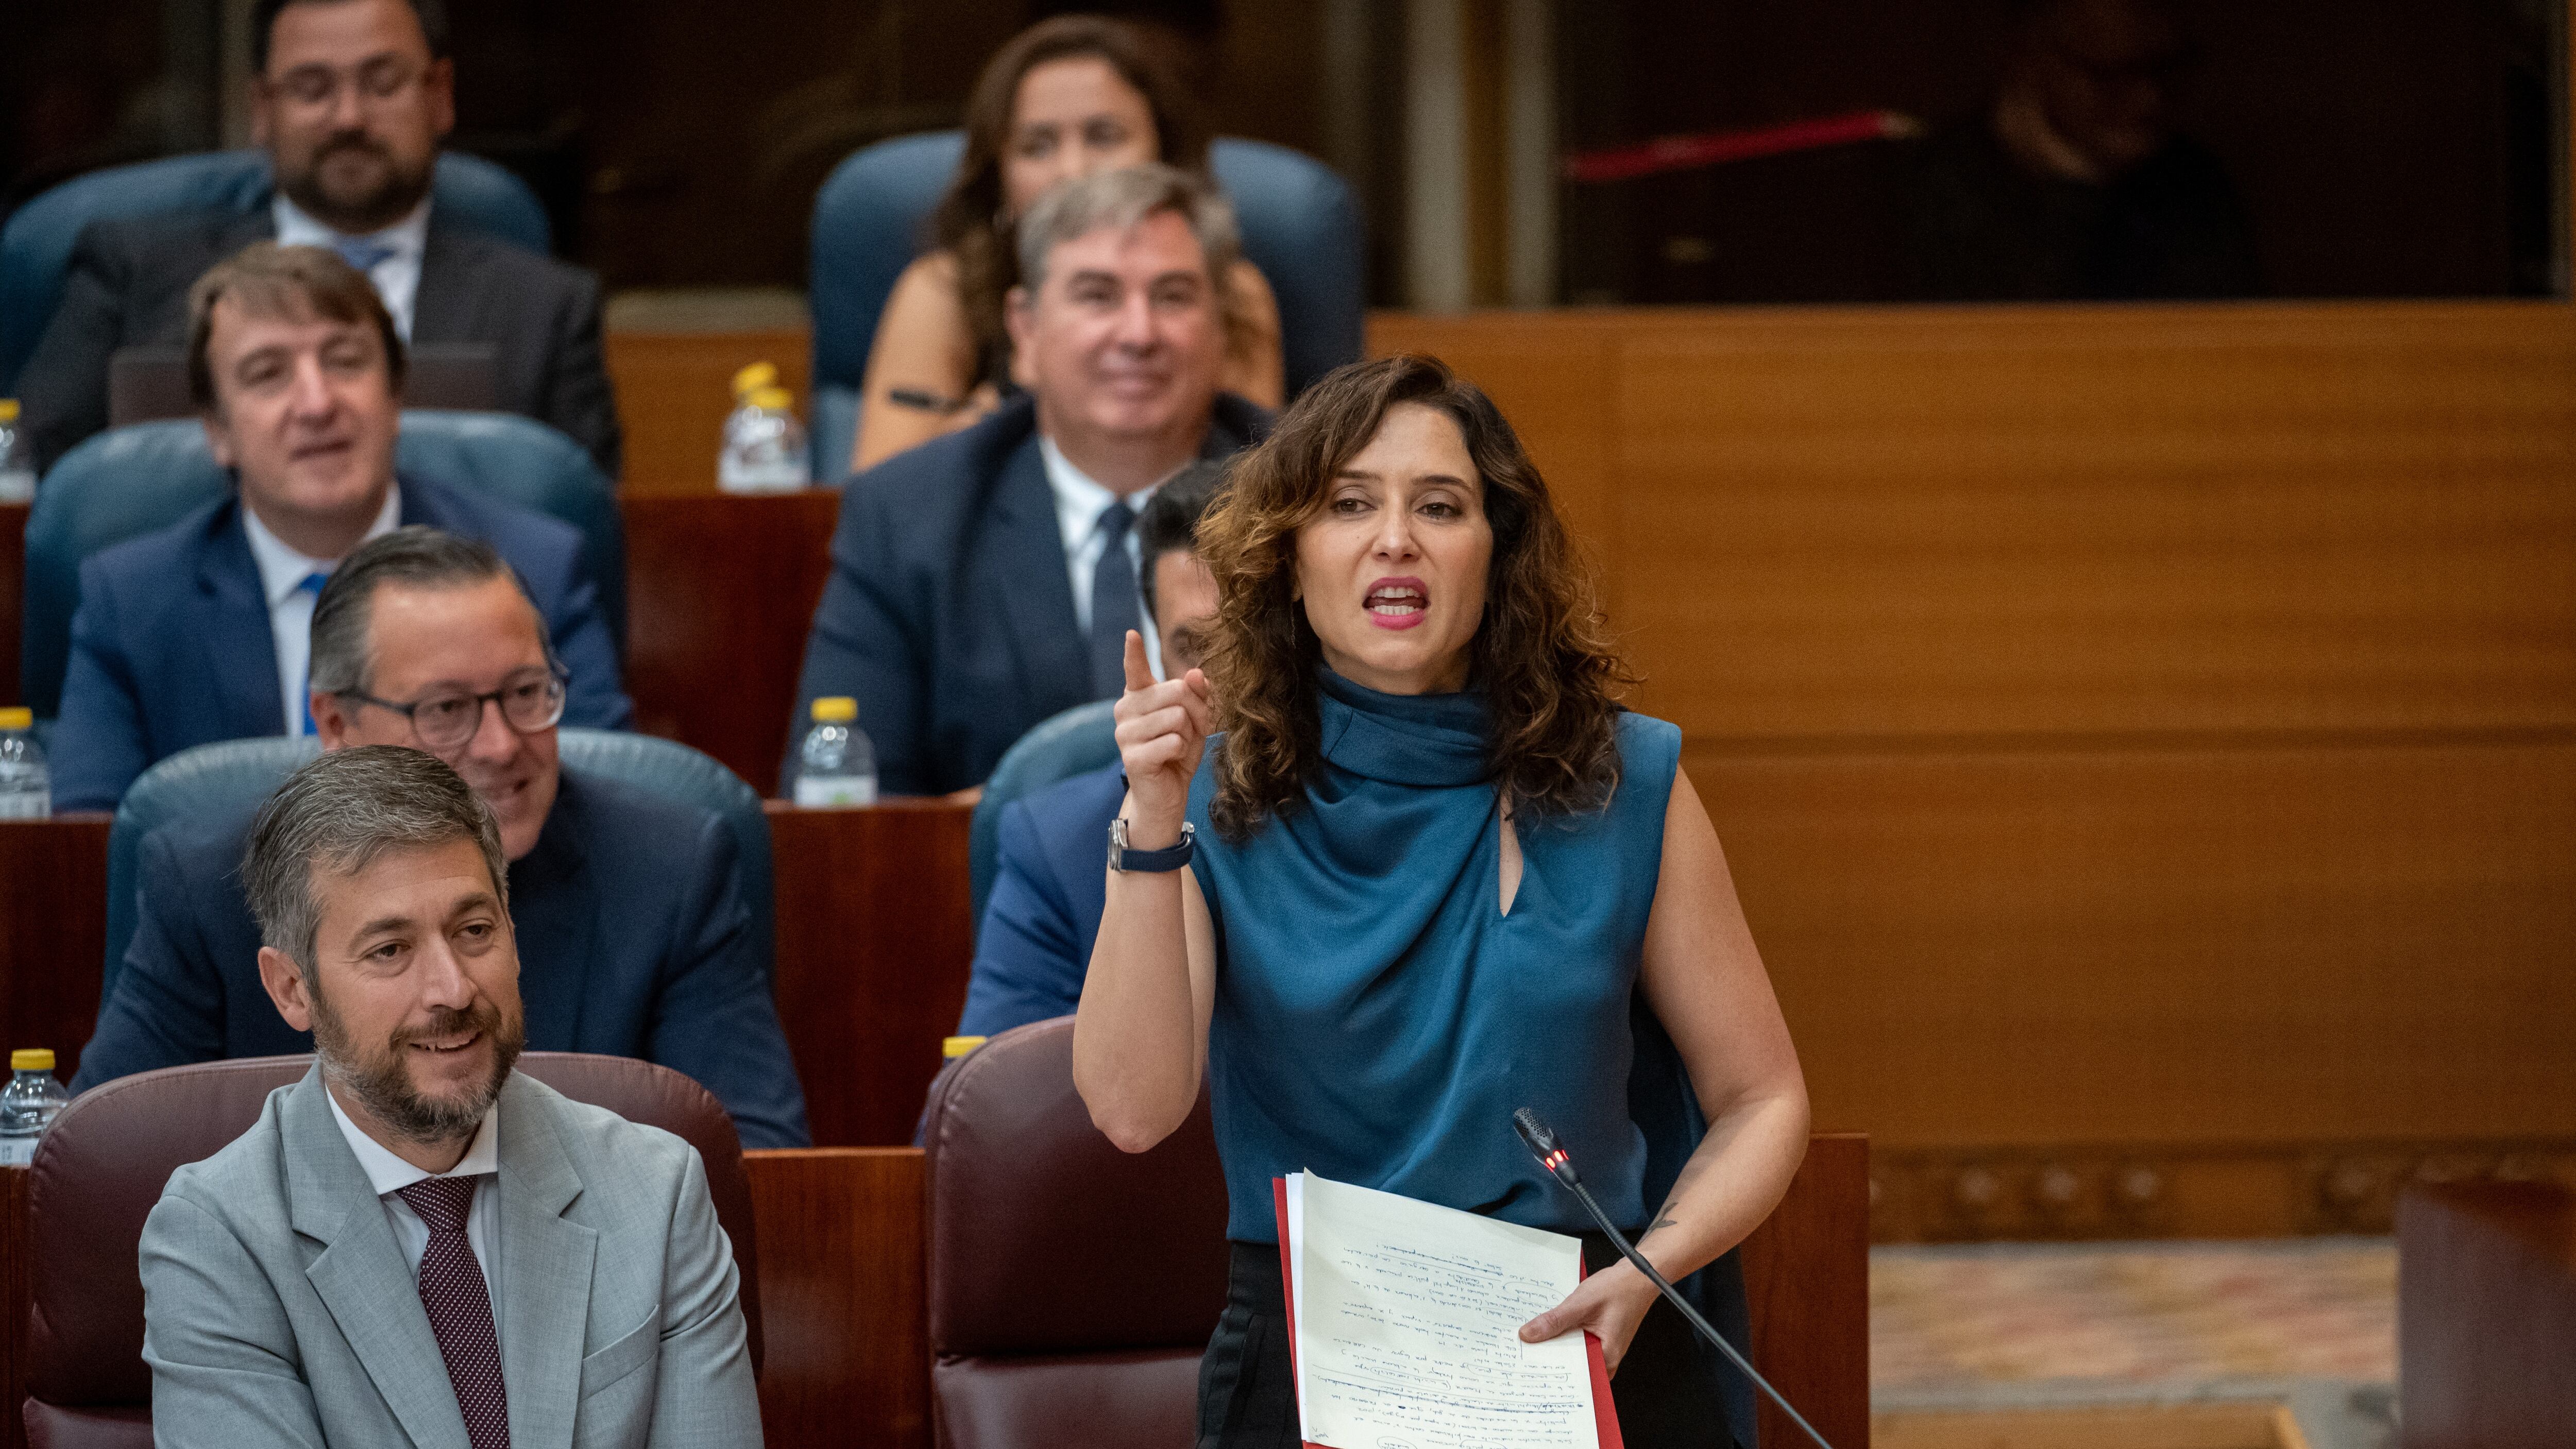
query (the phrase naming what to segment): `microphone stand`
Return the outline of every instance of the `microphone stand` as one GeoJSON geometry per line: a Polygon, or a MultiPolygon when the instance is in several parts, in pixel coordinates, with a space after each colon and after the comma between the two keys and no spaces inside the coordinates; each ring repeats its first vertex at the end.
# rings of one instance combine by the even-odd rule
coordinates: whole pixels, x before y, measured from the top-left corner
{"type": "Polygon", "coordinates": [[[1616,1227],[1585,1188],[1555,1134],[1526,1106],[1515,1113],[1514,1127],[1531,1152],[1559,1183],[1571,1190],[1595,1222],[1631,1265],[1638,1269],[1707,1342],[1715,1346],[1822,1449],[1833,1448],[1775,1387],[1771,1385],[1732,1344],[1728,1343],[1616,1227]]]}

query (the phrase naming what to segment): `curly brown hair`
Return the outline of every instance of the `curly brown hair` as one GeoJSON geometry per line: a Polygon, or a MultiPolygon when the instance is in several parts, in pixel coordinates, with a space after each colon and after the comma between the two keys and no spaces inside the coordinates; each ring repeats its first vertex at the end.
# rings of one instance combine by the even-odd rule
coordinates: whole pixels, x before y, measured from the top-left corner
{"type": "Polygon", "coordinates": [[[979,76],[966,108],[964,147],[955,176],[931,217],[930,243],[956,258],[960,299],[973,331],[978,371],[970,386],[998,380],[997,370],[1009,347],[1003,314],[1007,295],[1020,280],[1012,218],[1004,217],[1003,155],[1008,147],[1019,85],[1030,70],[1048,62],[1077,58],[1099,58],[1143,97],[1156,122],[1157,160],[1207,181],[1208,137],[1187,94],[1171,69],[1132,26],[1095,15],[1066,15],[1031,26],[998,51],[979,76]]]}
{"type": "Polygon", "coordinates": [[[1206,666],[1226,743],[1219,759],[1210,819],[1222,836],[1241,840],[1272,815],[1294,810],[1321,767],[1318,683],[1321,644],[1294,595],[1296,538],[1301,527],[1323,514],[1335,477],[1371,441],[1388,409],[1403,403],[1431,407],[1456,423],[1477,473],[1493,538],[1485,611],[1471,643],[1470,680],[1490,704],[1492,772],[1520,811],[1557,817],[1604,806],[1620,780],[1615,725],[1620,690],[1634,681],[1612,642],[1591,581],[1551,501],[1546,485],[1513,430],[1484,392],[1429,356],[1401,356],[1344,366],[1315,383],[1291,406],[1264,443],[1236,460],[1216,504],[1197,528],[1197,546],[1221,589],[1214,644],[1206,666]]]}

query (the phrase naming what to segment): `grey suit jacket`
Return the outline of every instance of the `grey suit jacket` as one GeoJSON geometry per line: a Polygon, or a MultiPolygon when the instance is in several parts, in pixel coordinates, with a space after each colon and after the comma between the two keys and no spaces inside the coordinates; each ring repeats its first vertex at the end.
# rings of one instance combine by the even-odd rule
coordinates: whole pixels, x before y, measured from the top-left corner
{"type": "MultiPolygon", "coordinates": [[[[412,1274],[370,1182],[333,1120],[318,1070],[272,1094],[253,1129],[207,1160],[178,1169],[148,1219],[139,1248],[157,1443],[171,1444],[388,1445],[468,1449],[464,1424],[412,1274]]],[[[682,1139],[570,1100],[516,1072],[503,1087],[499,1155],[501,1300],[495,1304],[513,1449],[603,1446],[758,1446],[762,1432],[730,1244],[718,1224],[701,1161],[682,1139]]]]}

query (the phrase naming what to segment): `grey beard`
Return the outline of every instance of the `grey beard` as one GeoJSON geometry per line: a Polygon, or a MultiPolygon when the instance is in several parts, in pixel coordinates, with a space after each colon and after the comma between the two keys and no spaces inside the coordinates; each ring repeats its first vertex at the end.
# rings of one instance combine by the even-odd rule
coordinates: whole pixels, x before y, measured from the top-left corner
{"type": "Polygon", "coordinates": [[[326,1080],[340,1087],[374,1119],[398,1136],[422,1146],[444,1145],[472,1135],[492,1107],[524,1046],[523,1018],[496,1019],[499,1013],[445,1012],[424,1035],[439,1036],[470,1028],[489,1032],[496,1052],[491,1078],[462,1102],[427,1098],[412,1088],[402,1058],[407,1040],[397,1039],[383,1058],[371,1064],[357,1060],[344,1025],[318,990],[312,992],[316,1055],[326,1080]]]}

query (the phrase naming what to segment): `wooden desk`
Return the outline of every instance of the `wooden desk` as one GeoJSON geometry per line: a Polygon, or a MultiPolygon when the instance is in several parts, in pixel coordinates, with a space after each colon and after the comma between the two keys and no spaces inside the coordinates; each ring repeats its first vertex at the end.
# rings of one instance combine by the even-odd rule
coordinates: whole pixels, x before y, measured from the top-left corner
{"type": "Polygon", "coordinates": [[[2404,1449],[2564,1449],[2576,1432],[2576,1190],[2541,1183],[2474,1183],[2410,1189],[2399,1209],[2398,1339],[2404,1449]]]}
{"type": "Polygon", "coordinates": [[[111,816],[95,814],[58,817],[42,821],[0,821],[0,1047],[50,1047],[57,1055],[57,1075],[67,1082],[77,1070],[80,1054],[93,1031],[99,999],[105,938],[106,852],[111,816]]]}
{"type": "Polygon", "coordinates": [[[940,1045],[959,1020],[972,953],[967,849],[970,808],[925,800],[849,810],[804,810],[773,803],[770,820],[777,869],[778,1005],[805,1090],[810,1127],[818,1144],[908,1145],[940,1061],[940,1045]]]}
{"type": "Polygon", "coordinates": [[[719,759],[765,795],[776,794],[806,638],[828,573],[828,546],[837,518],[839,493],[820,490],[778,495],[626,496],[622,501],[628,551],[630,626],[625,678],[641,730],[682,741],[719,759]]]}
{"type": "MultiPolygon", "coordinates": [[[[908,1144],[939,1060],[940,1040],[955,1028],[972,952],[966,852],[970,810],[939,801],[808,812],[774,804],[770,819],[776,868],[777,944],[775,988],[817,1143],[832,1145],[908,1144]]],[[[106,850],[110,819],[102,815],[0,824],[0,1022],[0,1046],[52,1046],[67,1081],[94,1027],[104,951],[106,850]]]]}

